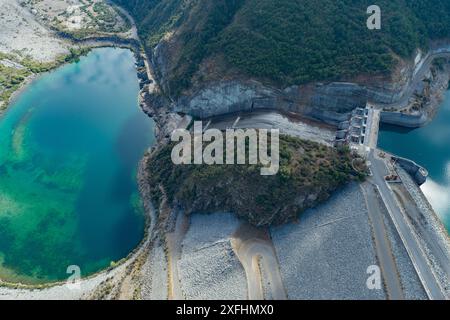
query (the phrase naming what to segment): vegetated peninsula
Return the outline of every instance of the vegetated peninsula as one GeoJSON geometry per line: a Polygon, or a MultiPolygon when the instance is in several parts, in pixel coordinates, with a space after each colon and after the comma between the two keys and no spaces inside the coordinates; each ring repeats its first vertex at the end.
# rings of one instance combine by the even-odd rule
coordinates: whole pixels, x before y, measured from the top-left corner
{"type": "Polygon", "coordinates": [[[165,197],[169,204],[181,207],[188,213],[233,212],[256,226],[267,226],[284,223],[295,220],[301,212],[327,200],[336,189],[351,181],[364,179],[364,164],[358,160],[358,156],[346,147],[336,149],[308,140],[282,135],[280,139],[280,168],[278,174],[271,176],[261,176],[260,165],[174,165],[171,159],[173,143],[164,146],[154,151],[147,166],[152,198],[155,204],[160,204],[165,197]]]}

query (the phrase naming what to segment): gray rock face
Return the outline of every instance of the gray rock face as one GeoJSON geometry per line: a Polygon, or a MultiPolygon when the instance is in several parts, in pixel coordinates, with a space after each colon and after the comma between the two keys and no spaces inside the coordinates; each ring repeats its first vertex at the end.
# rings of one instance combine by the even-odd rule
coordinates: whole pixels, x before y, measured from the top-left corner
{"type": "Polygon", "coordinates": [[[357,85],[350,83],[332,83],[325,85],[320,84],[312,86],[294,86],[281,90],[266,86],[256,81],[243,81],[234,80],[212,83],[197,91],[189,96],[183,96],[173,103],[171,109],[177,112],[187,113],[200,118],[206,118],[217,115],[241,111],[248,111],[260,109],[271,109],[296,112],[334,124],[345,119],[347,114],[355,108],[365,106],[367,99],[367,90],[357,85]]]}
{"type": "Polygon", "coordinates": [[[347,113],[357,107],[365,107],[367,100],[367,90],[359,85],[351,83],[329,83],[331,84],[317,86],[311,98],[309,103],[312,107],[319,108],[322,110],[327,110],[334,111],[338,113],[347,113]]]}
{"type": "Polygon", "coordinates": [[[367,102],[367,91],[365,88],[353,83],[330,83],[325,85],[319,84],[312,88],[307,88],[299,87],[300,96],[298,97],[304,107],[301,109],[297,108],[291,111],[303,111],[306,115],[326,122],[335,124],[345,120],[348,118],[348,114],[354,109],[360,107],[365,107],[367,102]]]}
{"type": "Polygon", "coordinates": [[[372,84],[366,87],[368,100],[374,103],[379,104],[390,104],[394,103],[402,98],[407,93],[407,89],[410,84],[414,74],[415,70],[412,61],[409,64],[400,71],[399,71],[396,79],[391,81],[379,81],[372,84]]]}

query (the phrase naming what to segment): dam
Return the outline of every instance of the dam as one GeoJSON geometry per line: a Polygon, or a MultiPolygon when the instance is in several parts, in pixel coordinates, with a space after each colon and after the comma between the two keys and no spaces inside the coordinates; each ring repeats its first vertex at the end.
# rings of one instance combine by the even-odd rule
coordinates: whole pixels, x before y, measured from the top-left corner
{"type": "Polygon", "coordinates": [[[429,176],[426,183],[422,185],[421,189],[446,227],[448,232],[450,229],[450,150],[448,143],[450,136],[450,92],[447,92],[444,101],[434,119],[426,126],[416,129],[411,130],[387,125],[383,125],[380,131],[379,142],[380,148],[393,153],[401,157],[408,158],[425,167],[429,171],[429,176]]]}
{"type": "Polygon", "coordinates": [[[154,143],[153,122],[138,107],[139,86],[133,53],[125,49],[103,48],[94,50],[78,62],[63,66],[52,72],[42,75],[26,88],[0,119],[0,260],[0,279],[13,283],[38,284],[66,279],[68,266],[79,266],[82,276],[88,276],[127,256],[143,239],[145,222],[136,179],[138,164],[146,149],[154,143]]]}

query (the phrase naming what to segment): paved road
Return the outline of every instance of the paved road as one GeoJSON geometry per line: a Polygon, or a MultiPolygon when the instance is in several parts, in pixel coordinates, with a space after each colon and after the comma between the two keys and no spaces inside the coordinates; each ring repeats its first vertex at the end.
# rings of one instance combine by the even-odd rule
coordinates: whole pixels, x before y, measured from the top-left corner
{"type": "Polygon", "coordinates": [[[380,109],[386,108],[401,109],[407,106],[410,99],[413,95],[419,83],[423,81],[424,76],[429,69],[434,59],[439,58],[445,57],[446,58],[450,57],[450,46],[448,47],[444,47],[435,50],[426,58],[413,77],[413,79],[408,86],[401,99],[395,103],[387,104],[378,104],[370,103],[380,109]]]}
{"type": "Polygon", "coordinates": [[[397,203],[391,190],[384,179],[384,176],[389,173],[383,160],[376,158],[373,151],[369,154],[369,159],[372,163],[373,181],[378,187],[381,195],[406,249],[412,261],[418,275],[421,280],[428,297],[433,300],[443,300],[447,298],[444,292],[434,274],[431,268],[428,264],[427,258],[412,230],[412,228],[406,220],[397,203]]]}
{"type": "MultiPolygon", "coordinates": [[[[131,24],[131,30],[125,33],[126,34],[130,34],[131,38],[141,42],[138,32],[137,26],[135,21],[133,17],[130,15],[128,11],[112,2],[113,1],[108,1],[108,3],[116,8],[128,18],[131,24]]],[[[148,92],[151,94],[158,90],[157,83],[156,83],[152,68],[149,62],[149,60],[145,52],[141,53],[141,54],[143,58],[147,74],[148,79],[152,81],[151,82],[148,86],[148,92]]]]}
{"type": "Polygon", "coordinates": [[[377,195],[374,191],[374,186],[370,183],[364,183],[362,186],[365,197],[366,198],[369,215],[373,227],[375,244],[382,274],[385,282],[389,298],[393,300],[403,300],[404,298],[402,287],[400,282],[398,270],[393,257],[392,252],[386,232],[379,201],[378,200],[377,195]]]}

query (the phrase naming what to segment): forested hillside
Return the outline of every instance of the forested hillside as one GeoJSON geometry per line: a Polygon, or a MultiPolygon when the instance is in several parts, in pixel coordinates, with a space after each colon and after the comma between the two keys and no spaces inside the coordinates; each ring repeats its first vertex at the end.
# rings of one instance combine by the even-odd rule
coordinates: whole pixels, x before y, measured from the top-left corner
{"type": "Polygon", "coordinates": [[[374,1],[360,0],[148,0],[116,0],[135,16],[147,48],[153,47],[165,36],[171,35],[171,41],[177,44],[177,51],[169,59],[172,64],[169,85],[172,94],[176,95],[191,85],[192,78],[206,57],[222,57],[216,60],[226,64],[223,70],[235,69],[248,76],[275,82],[280,86],[326,80],[348,79],[358,74],[376,75],[389,73],[395,64],[395,56],[410,57],[416,47],[426,48],[429,40],[444,38],[450,36],[450,0],[380,0],[376,2],[382,9],[382,30],[368,30],[366,26],[366,9],[374,1]]]}

